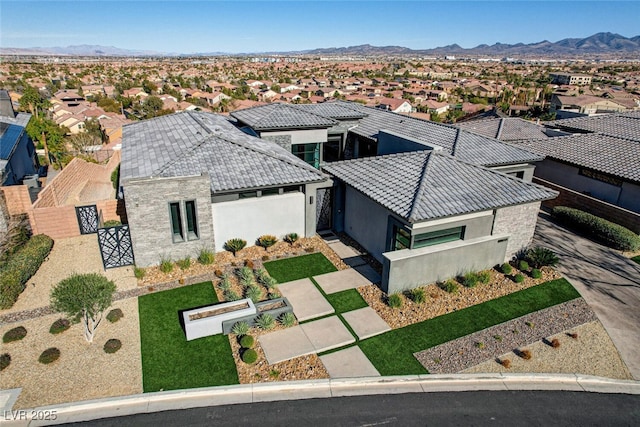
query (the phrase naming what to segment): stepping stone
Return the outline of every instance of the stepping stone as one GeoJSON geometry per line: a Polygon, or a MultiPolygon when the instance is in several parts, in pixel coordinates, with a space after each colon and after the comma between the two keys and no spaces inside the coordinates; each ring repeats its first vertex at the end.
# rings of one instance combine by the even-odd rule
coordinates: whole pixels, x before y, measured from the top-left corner
{"type": "Polygon", "coordinates": [[[337,316],[330,317],[314,321],[300,325],[305,334],[317,352],[321,352],[340,347],[353,343],[355,339],[337,316]]]}
{"type": "Polygon", "coordinates": [[[367,264],[360,266],[353,267],[357,271],[368,280],[372,283],[376,284],[381,282],[381,277],[372,267],[367,264]]]}
{"type": "Polygon", "coordinates": [[[326,294],[330,294],[372,284],[369,280],[361,274],[355,269],[347,269],[315,276],[314,279],[320,286],[326,294]]]}
{"type": "Polygon", "coordinates": [[[366,264],[366,261],[360,256],[352,256],[354,257],[344,258],[342,259],[344,263],[353,268],[356,267],[361,266],[366,264]]]}
{"type": "Polygon", "coordinates": [[[259,337],[258,341],[265,354],[267,361],[270,365],[276,363],[291,359],[305,355],[311,354],[316,352],[314,347],[300,326],[295,326],[283,330],[265,334],[259,337]]]}
{"type": "Polygon", "coordinates": [[[329,374],[330,378],[347,378],[368,377],[379,376],[381,375],[358,346],[352,347],[319,357],[329,374]]]}
{"type": "Polygon", "coordinates": [[[360,255],[354,249],[338,240],[328,242],[328,246],[341,258],[347,258],[354,257],[360,255]]]}
{"type": "Polygon", "coordinates": [[[293,311],[298,321],[304,321],[328,315],[334,313],[334,309],[317,288],[310,279],[306,278],[298,280],[284,283],[279,285],[278,288],[282,295],[287,298],[293,307],[293,311]]]}
{"type": "Polygon", "coordinates": [[[373,308],[369,307],[362,308],[341,314],[345,320],[361,341],[362,340],[383,333],[391,329],[387,323],[379,316],[373,308]]]}

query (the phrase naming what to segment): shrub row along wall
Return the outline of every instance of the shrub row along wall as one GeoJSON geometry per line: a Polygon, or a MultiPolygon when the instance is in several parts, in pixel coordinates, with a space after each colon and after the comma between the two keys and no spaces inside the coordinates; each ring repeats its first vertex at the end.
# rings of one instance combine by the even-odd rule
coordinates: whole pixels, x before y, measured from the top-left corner
{"type": "Polygon", "coordinates": [[[640,214],[625,209],[600,200],[580,193],[539,178],[534,177],[533,182],[560,192],[557,198],[543,202],[543,206],[550,208],[557,206],[565,206],[585,211],[625,227],[635,232],[640,234],[640,214]]]}

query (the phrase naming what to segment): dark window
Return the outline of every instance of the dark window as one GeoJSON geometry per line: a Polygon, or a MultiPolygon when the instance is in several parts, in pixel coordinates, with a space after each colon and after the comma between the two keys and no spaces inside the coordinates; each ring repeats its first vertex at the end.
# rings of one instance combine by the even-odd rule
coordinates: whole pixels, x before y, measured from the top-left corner
{"type": "Polygon", "coordinates": [[[180,208],[180,204],[177,202],[173,202],[169,204],[171,221],[172,236],[174,242],[179,242],[184,241],[184,237],[182,224],[182,220],[180,208]]]}
{"type": "Polygon", "coordinates": [[[261,195],[264,196],[275,195],[279,194],[279,188],[271,188],[267,189],[263,189],[261,192],[261,195]]]}
{"type": "Polygon", "coordinates": [[[255,191],[252,191],[248,192],[243,192],[239,193],[239,198],[241,199],[257,197],[257,192],[255,191]]]}
{"type": "Polygon", "coordinates": [[[284,187],[284,193],[295,192],[301,192],[301,187],[299,186],[286,186],[288,187],[284,187]]]}
{"type": "Polygon", "coordinates": [[[192,200],[192,201],[185,201],[185,207],[187,223],[187,238],[190,240],[194,240],[199,238],[198,229],[196,209],[196,202],[192,200]]]}
{"type": "Polygon", "coordinates": [[[452,228],[425,233],[415,235],[413,248],[419,248],[438,244],[463,239],[465,226],[452,228]]]}
{"type": "Polygon", "coordinates": [[[319,167],[320,157],[320,143],[309,143],[307,144],[298,144],[292,146],[292,153],[309,164],[317,168],[319,167]]]}
{"type": "Polygon", "coordinates": [[[402,228],[394,226],[394,237],[393,246],[392,250],[397,250],[408,249],[410,246],[410,233],[402,228]]]}
{"type": "Polygon", "coordinates": [[[510,172],[506,174],[509,175],[514,176],[520,179],[523,179],[524,177],[524,171],[519,171],[515,172],[510,172]]]}
{"type": "Polygon", "coordinates": [[[578,173],[583,176],[603,182],[616,186],[621,187],[624,182],[620,179],[607,174],[588,169],[581,168],[578,173]]]}

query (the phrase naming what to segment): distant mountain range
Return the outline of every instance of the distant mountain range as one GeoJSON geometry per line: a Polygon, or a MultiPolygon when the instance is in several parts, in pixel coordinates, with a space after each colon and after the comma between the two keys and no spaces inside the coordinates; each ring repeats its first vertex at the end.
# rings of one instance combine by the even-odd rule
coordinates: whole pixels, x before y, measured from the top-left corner
{"type": "Polygon", "coordinates": [[[596,55],[614,54],[640,56],[640,35],[629,38],[614,33],[602,32],[583,39],[577,38],[567,38],[556,42],[544,41],[528,44],[519,43],[515,44],[496,43],[492,45],[482,44],[472,48],[463,48],[457,44],[429,49],[412,49],[400,46],[372,46],[368,44],[348,47],[334,47],[300,51],[278,52],[229,53],[219,52],[206,52],[191,54],[170,53],[144,50],[135,50],[123,49],[111,46],[85,45],[62,47],[0,48],[0,54],[9,55],[43,55],[66,56],[206,56],[270,54],[293,55],[334,56],[394,56],[413,55],[442,56],[446,55],[471,56],[550,56],[554,57],[563,56],[596,55]]]}

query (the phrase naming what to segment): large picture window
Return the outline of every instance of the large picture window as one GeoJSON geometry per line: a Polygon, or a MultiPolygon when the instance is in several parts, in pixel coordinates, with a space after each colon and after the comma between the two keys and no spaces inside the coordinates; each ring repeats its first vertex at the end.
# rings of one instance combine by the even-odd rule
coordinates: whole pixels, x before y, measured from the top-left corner
{"type": "Polygon", "coordinates": [[[414,240],[413,248],[419,248],[438,244],[463,239],[465,227],[463,226],[420,234],[415,235],[414,240]]]}
{"type": "Polygon", "coordinates": [[[320,143],[308,143],[306,144],[299,144],[293,145],[291,149],[292,153],[309,164],[317,168],[319,167],[320,159],[320,143]]]}

